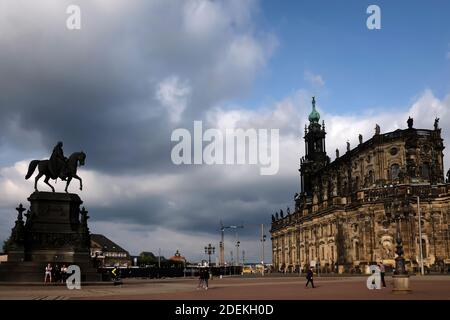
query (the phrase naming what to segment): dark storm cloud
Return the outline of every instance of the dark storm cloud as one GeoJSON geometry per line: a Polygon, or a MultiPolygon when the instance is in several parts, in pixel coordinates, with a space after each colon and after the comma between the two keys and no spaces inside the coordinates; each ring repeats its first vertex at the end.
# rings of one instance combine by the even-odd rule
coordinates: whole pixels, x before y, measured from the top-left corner
{"type": "MultiPolygon", "coordinates": [[[[90,168],[106,172],[133,174],[145,171],[166,171],[172,168],[170,157],[170,135],[173,128],[190,126],[192,119],[202,117],[203,111],[233,93],[238,93],[250,83],[249,79],[234,80],[224,67],[224,74],[217,74],[217,80],[210,81],[222,64],[222,55],[240,34],[230,24],[237,21],[234,17],[221,16],[217,8],[209,10],[218,16],[218,23],[206,20],[205,28],[212,24],[211,30],[201,30],[202,19],[210,18],[205,14],[187,18],[188,2],[143,1],[126,6],[115,1],[102,4],[98,1],[78,1],[82,12],[82,30],[69,32],[65,27],[65,9],[70,2],[61,1],[50,10],[37,4],[22,7],[11,5],[3,14],[3,18],[12,21],[4,31],[6,35],[0,38],[0,106],[2,113],[0,135],[9,139],[8,123],[15,121],[22,130],[39,132],[41,149],[50,151],[57,140],[64,140],[67,152],[83,149],[87,154],[90,168]],[[167,109],[156,97],[155,92],[160,82],[173,75],[188,83],[192,88],[188,106],[183,114],[182,123],[170,123],[167,109]]],[[[31,148],[26,144],[18,143],[17,148],[31,148]]]]}
{"type": "Polygon", "coordinates": [[[91,207],[87,201],[86,206],[90,213],[93,219],[100,221],[109,221],[121,223],[121,222],[134,224],[151,226],[154,225],[161,225],[165,224],[165,221],[170,221],[169,217],[166,214],[165,208],[166,204],[162,200],[155,197],[147,197],[144,199],[139,199],[136,201],[129,201],[117,204],[113,207],[105,207],[93,205],[91,207]]]}
{"type": "MultiPolygon", "coordinates": [[[[254,77],[269,55],[270,40],[253,36],[251,20],[255,4],[251,1],[140,1],[124,5],[124,1],[68,1],[31,3],[17,0],[0,13],[0,110],[0,147],[4,153],[22,155],[21,159],[9,159],[9,166],[22,159],[50,153],[56,141],[63,140],[65,154],[81,150],[87,153],[86,169],[109,176],[133,178],[138,186],[147,174],[161,175],[172,174],[182,177],[174,189],[166,194],[141,194],[131,198],[112,199],[108,204],[85,201],[92,222],[112,222],[119,225],[140,226],[144,230],[152,231],[158,226],[188,234],[199,233],[216,234],[220,220],[230,224],[268,223],[274,210],[284,205],[294,185],[280,180],[273,183],[254,172],[260,181],[217,181],[228,172],[220,168],[202,170],[193,166],[174,166],[170,158],[172,130],[179,127],[192,128],[192,120],[205,119],[205,112],[219,104],[241,96],[250,88],[254,77]],[[168,79],[175,79],[174,83],[184,87],[180,91],[186,94],[182,101],[172,101],[170,96],[165,103],[157,94],[159,86],[168,79]],[[82,30],[69,32],[65,27],[65,10],[68,4],[79,4],[82,11],[82,30]],[[173,121],[173,114],[179,103],[184,108],[178,121],[173,121]]],[[[250,227],[241,232],[243,237],[252,232],[250,227]]],[[[81,193],[83,199],[89,198],[81,193]]]]}
{"type": "MultiPolygon", "coordinates": [[[[184,169],[190,172],[179,175],[183,178],[178,180],[171,190],[165,193],[154,196],[146,194],[124,202],[113,203],[106,208],[86,203],[92,213],[92,218],[97,221],[124,222],[131,224],[151,226],[158,226],[182,232],[192,232],[216,234],[221,221],[226,224],[242,224],[247,227],[241,232],[242,236],[254,235],[254,227],[261,223],[270,224],[270,215],[281,209],[286,210],[286,205],[293,206],[293,192],[298,188],[294,174],[292,178],[287,179],[282,177],[267,177],[249,174],[227,181],[220,181],[229,174],[236,174],[237,167],[200,167],[196,169],[192,166],[184,169]]],[[[137,178],[136,183],[140,183],[137,178]]]]}
{"type": "MultiPolygon", "coordinates": [[[[5,50],[0,51],[0,74],[9,76],[0,78],[0,104],[4,123],[14,118],[24,131],[32,130],[39,132],[42,138],[42,147],[50,150],[58,139],[66,142],[66,152],[84,149],[88,154],[90,167],[106,171],[113,170],[123,171],[130,169],[147,168],[168,162],[160,155],[168,154],[167,127],[163,125],[164,114],[147,119],[141,115],[159,107],[152,97],[150,83],[146,86],[140,84],[148,67],[141,61],[120,55],[124,45],[118,41],[124,34],[115,39],[111,37],[99,43],[94,42],[95,37],[86,29],[75,35],[63,29],[51,25],[42,31],[51,34],[67,33],[65,37],[51,37],[44,43],[38,43],[39,29],[22,39],[12,38],[5,50]],[[83,44],[83,37],[89,38],[89,44],[83,44]]],[[[2,131],[2,136],[9,133],[2,131]]]]}

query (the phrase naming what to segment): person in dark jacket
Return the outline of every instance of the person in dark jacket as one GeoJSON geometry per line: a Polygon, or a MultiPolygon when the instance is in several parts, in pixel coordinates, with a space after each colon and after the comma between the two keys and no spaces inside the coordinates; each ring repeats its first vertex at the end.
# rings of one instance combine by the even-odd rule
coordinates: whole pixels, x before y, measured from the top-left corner
{"type": "Polygon", "coordinates": [[[58,264],[56,264],[52,271],[53,271],[53,280],[56,282],[60,282],[61,276],[61,272],[60,268],[58,264]]]}
{"type": "Polygon", "coordinates": [[[197,288],[197,289],[204,288],[206,287],[205,278],[205,266],[204,268],[203,266],[199,268],[199,282],[197,288]]]}
{"type": "Polygon", "coordinates": [[[67,159],[64,155],[63,148],[62,150],[63,144],[60,140],[52,151],[52,154],[49,160],[49,168],[50,172],[55,179],[59,177],[62,180],[66,180],[67,176],[67,159]]]}
{"type": "Polygon", "coordinates": [[[209,268],[205,268],[204,273],[204,289],[207,290],[208,290],[208,283],[210,274],[209,273],[209,268]]]}
{"type": "Polygon", "coordinates": [[[307,280],[307,282],[305,286],[307,288],[309,283],[311,283],[313,289],[314,288],[315,288],[313,281],[313,269],[311,266],[310,268],[307,272],[306,278],[307,280]]]}
{"type": "Polygon", "coordinates": [[[379,265],[378,265],[380,269],[381,282],[382,282],[383,287],[386,287],[385,278],[385,267],[382,261],[380,261],[379,265]]]}

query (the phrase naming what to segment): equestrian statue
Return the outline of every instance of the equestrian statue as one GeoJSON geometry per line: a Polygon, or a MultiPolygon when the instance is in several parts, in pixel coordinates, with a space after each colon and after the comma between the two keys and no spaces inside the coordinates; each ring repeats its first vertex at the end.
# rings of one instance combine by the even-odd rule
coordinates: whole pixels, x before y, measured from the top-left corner
{"type": "Polygon", "coordinates": [[[68,193],[68,187],[73,177],[74,178],[80,181],[80,190],[82,190],[82,179],[77,174],[77,167],[85,164],[86,155],[83,151],[72,153],[67,159],[64,155],[62,142],[58,142],[54,148],[51,156],[49,160],[32,160],[29,165],[27,175],[26,173],[25,179],[29,179],[38,167],[38,174],[35,178],[35,186],[34,184],[35,191],[38,191],[37,187],[37,183],[40,178],[45,175],[45,179],[44,181],[55,193],[55,190],[53,186],[49,184],[49,179],[57,180],[59,178],[66,182],[65,192],[68,193]]]}

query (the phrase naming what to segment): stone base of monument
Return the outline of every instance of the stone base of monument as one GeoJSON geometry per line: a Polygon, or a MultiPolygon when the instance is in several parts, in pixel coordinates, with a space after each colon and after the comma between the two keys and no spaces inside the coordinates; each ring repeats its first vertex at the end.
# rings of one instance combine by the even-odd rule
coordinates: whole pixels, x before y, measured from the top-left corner
{"type": "Polygon", "coordinates": [[[410,287],[409,286],[409,275],[394,275],[392,276],[393,282],[393,288],[392,292],[395,293],[410,293],[411,291],[410,287]]]}
{"type": "Polygon", "coordinates": [[[26,209],[21,205],[16,209],[19,213],[10,237],[11,247],[8,253],[8,262],[0,264],[0,281],[27,282],[43,282],[46,264],[50,263],[53,267],[60,266],[79,265],[81,272],[81,281],[101,281],[101,276],[93,266],[90,254],[90,234],[87,224],[88,216],[84,206],[80,211],[81,200],[77,194],[44,192],[35,192],[28,198],[31,206],[25,215],[26,222],[23,218],[23,213],[26,209]]]}

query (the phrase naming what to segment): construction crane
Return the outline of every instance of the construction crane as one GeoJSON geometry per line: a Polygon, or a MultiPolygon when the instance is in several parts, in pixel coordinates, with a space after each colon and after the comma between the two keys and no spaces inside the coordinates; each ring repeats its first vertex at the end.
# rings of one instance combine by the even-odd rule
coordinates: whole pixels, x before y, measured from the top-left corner
{"type": "Polygon", "coordinates": [[[222,266],[226,265],[225,264],[225,258],[224,251],[225,253],[224,242],[224,233],[225,229],[235,229],[236,235],[237,238],[237,229],[240,228],[244,228],[244,226],[242,225],[236,225],[224,226],[222,222],[223,221],[220,221],[221,227],[220,226],[221,235],[221,239],[219,247],[220,247],[219,265],[222,266]]]}
{"type": "Polygon", "coordinates": [[[265,235],[266,229],[265,230],[266,225],[264,224],[248,224],[246,223],[245,225],[247,229],[249,228],[251,229],[255,227],[259,227],[257,228],[260,229],[260,233],[259,240],[261,244],[260,253],[260,260],[263,267],[263,271],[264,273],[265,257],[265,248],[264,248],[267,237],[266,233],[265,235]]]}

